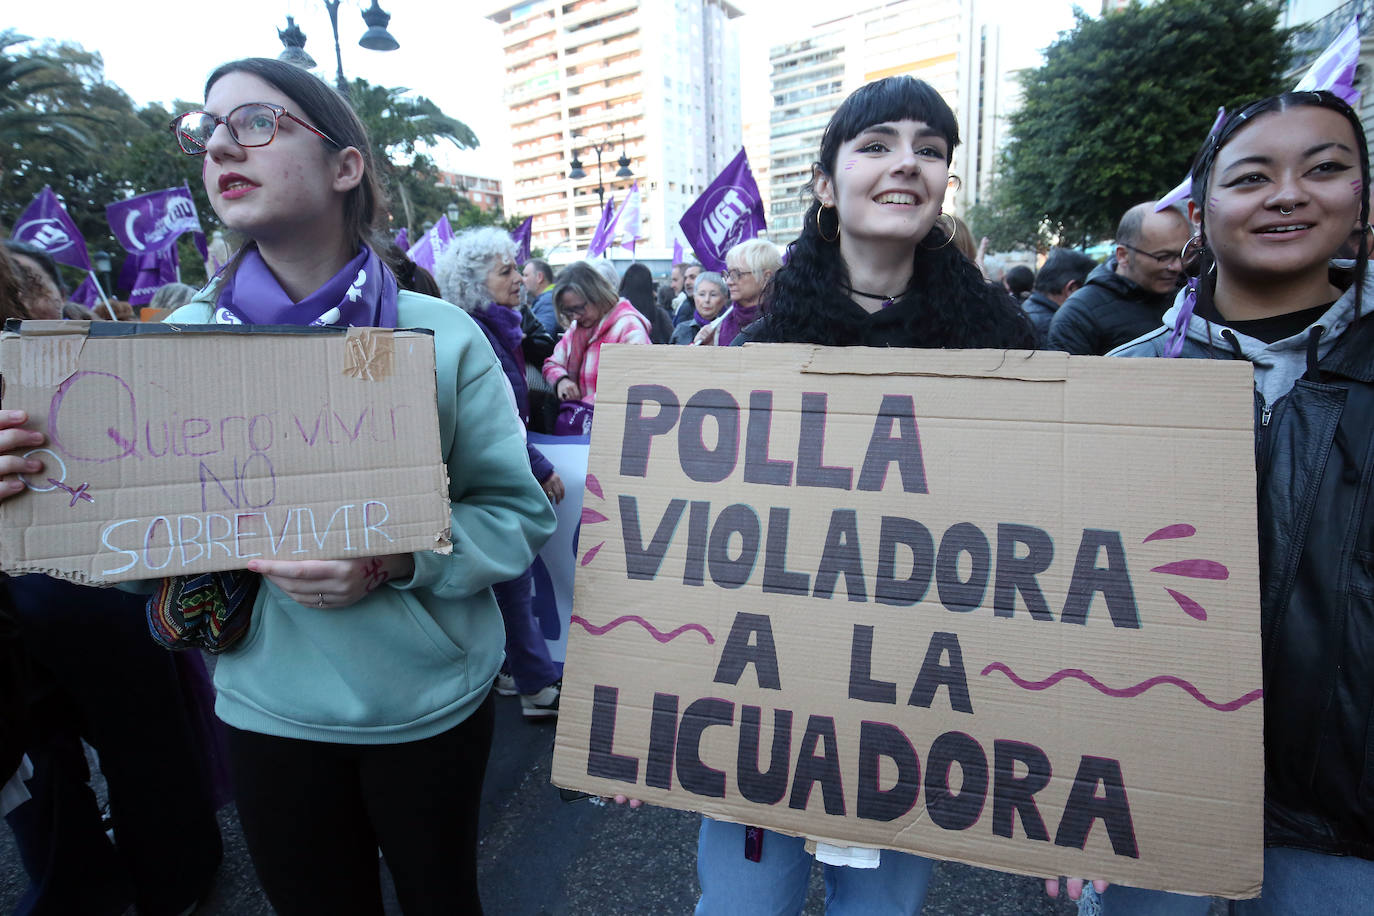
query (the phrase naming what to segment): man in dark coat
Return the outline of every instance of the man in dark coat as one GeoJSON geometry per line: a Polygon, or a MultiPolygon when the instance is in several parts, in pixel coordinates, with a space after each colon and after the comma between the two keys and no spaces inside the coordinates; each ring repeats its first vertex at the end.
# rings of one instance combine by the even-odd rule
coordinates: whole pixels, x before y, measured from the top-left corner
{"type": "Polygon", "coordinates": [[[1038,340],[1043,347],[1048,336],[1051,321],[1061,305],[1075,292],[1083,286],[1089,274],[1098,265],[1089,255],[1073,249],[1053,248],[1036,276],[1031,293],[1022,303],[1023,309],[1035,327],[1038,340]]]}
{"type": "Polygon", "coordinates": [[[1154,200],[1131,207],[1119,223],[1114,256],[1090,274],[1082,289],[1070,296],[1054,315],[1048,335],[1047,348],[1085,355],[1101,355],[1156,329],[1179,288],[1182,277],[1181,251],[1190,236],[1190,227],[1183,214],[1172,206],[1156,213],[1154,200]]]}

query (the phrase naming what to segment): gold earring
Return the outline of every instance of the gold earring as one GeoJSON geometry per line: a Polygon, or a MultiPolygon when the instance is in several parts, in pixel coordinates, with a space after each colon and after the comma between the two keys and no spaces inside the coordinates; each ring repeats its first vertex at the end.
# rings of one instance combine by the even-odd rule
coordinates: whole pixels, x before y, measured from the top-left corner
{"type": "Polygon", "coordinates": [[[833,243],[837,242],[840,236],[840,229],[837,213],[836,216],[836,225],[833,237],[826,237],[821,224],[821,214],[827,210],[833,209],[833,205],[828,205],[822,204],[816,213],[815,219],[818,232],[822,240],[828,243],[833,243]]]}
{"type": "Polygon", "coordinates": [[[957,226],[952,215],[942,211],[937,218],[937,222],[941,216],[949,219],[947,232],[947,236],[945,241],[939,245],[930,247],[926,250],[938,250],[950,244],[954,238],[955,230],[957,226]]]}

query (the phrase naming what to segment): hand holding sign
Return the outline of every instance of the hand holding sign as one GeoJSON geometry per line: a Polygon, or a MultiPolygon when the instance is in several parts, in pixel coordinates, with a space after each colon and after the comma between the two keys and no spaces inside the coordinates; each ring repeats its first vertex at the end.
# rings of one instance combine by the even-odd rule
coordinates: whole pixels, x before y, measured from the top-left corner
{"type": "Polygon", "coordinates": [[[325,561],[253,561],[248,564],[249,571],[261,574],[299,604],[312,607],[338,609],[351,606],[389,580],[409,577],[415,568],[412,554],[396,554],[387,556],[325,561]]]}
{"type": "Polygon", "coordinates": [[[42,462],[25,455],[24,451],[41,446],[45,443],[45,437],[40,432],[22,428],[28,420],[28,413],[16,410],[0,411],[0,499],[5,499],[22,491],[26,486],[18,475],[38,473],[43,467],[42,462]]]}

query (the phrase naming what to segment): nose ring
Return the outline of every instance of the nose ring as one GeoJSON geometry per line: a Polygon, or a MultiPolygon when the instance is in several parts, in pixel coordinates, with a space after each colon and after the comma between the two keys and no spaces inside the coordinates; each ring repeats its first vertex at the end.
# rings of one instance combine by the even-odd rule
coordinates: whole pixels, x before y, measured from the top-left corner
{"type": "Polygon", "coordinates": [[[1285,209],[1281,207],[1279,209],[1279,213],[1286,216],[1293,214],[1293,208],[1291,207],[1285,209]]]}

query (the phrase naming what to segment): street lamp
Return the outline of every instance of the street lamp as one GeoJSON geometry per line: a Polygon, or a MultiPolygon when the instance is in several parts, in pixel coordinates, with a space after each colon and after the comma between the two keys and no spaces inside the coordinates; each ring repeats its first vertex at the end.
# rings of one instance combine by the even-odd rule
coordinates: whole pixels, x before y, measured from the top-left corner
{"type": "MultiPolygon", "coordinates": [[[[604,188],[601,177],[602,157],[603,151],[610,151],[613,145],[609,139],[590,146],[597,156],[597,174],[598,180],[597,191],[600,205],[603,210],[605,205],[604,188]]],[[[633,174],[629,167],[631,163],[625,152],[624,134],[622,130],[622,152],[617,161],[619,168],[615,174],[616,178],[632,178],[633,174]]],[[[578,158],[579,150],[574,147],[569,177],[575,180],[587,177],[582,163],[578,158]]]]}
{"type": "MultiPolygon", "coordinates": [[[[398,49],[399,43],[387,29],[391,16],[379,7],[377,0],[372,0],[371,6],[360,14],[368,28],[358,42],[361,47],[372,50],[386,51],[398,49]]],[[[309,69],[315,67],[315,62],[304,50],[306,35],[295,25],[293,17],[288,16],[288,29],[278,31],[279,37],[285,49],[277,59],[309,69]]],[[[346,99],[349,94],[348,84],[343,73],[337,18],[341,0],[323,0],[329,15],[336,50],[336,87],[346,99]]]]}

